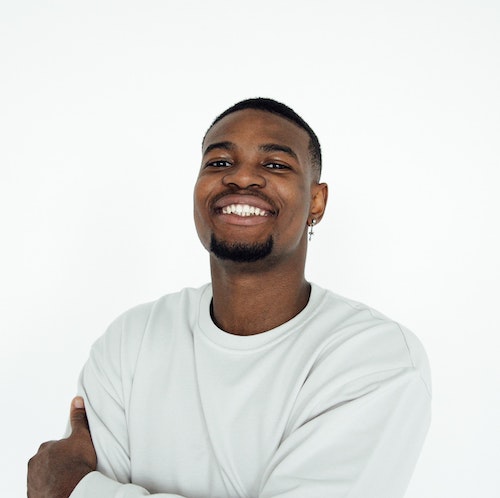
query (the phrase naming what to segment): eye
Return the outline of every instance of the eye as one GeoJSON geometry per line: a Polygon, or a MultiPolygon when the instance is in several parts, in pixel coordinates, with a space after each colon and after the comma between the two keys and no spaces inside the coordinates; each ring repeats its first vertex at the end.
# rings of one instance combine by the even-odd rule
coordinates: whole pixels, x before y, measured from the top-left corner
{"type": "Polygon", "coordinates": [[[217,161],[213,161],[206,163],[205,167],[223,168],[231,166],[231,164],[229,161],[225,160],[215,160],[217,161]]]}
{"type": "Polygon", "coordinates": [[[265,168],[275,170],[285,170],[290,169],[290,167],[284,164],[271,162],[272,163],[266,163],[264,166],[265,168]]]}

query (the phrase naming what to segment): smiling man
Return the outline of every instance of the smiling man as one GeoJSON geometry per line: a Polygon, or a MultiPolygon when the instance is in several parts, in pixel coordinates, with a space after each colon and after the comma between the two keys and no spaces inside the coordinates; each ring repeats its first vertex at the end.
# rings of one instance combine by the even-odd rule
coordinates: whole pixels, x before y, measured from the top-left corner
{"type": "Polygon", "coordinates": [[[211,283],[197,289],[186,289],[132,309],[120,316],[94,345],[79,382],[79,396],[71,406],[72,434],[65,440],[45,443],[29,462],[28,493],[29,498],[107,498],[151,496],[198,498],[218,497],[301,498],[307,497],[402,498],[428,429],[430,414],[430,377],[425,351],[412,333],[370,308],[307,282],[304,275],[308,236],[324,216],[328,185],[320,183],[321,157],[319,141],[311,128],[289,107],[270,99],[249,99],[229,108],[215,120],[204,138],[202,163],[194,192],[194,217],[200,240],[210,255],[211,283]]]}

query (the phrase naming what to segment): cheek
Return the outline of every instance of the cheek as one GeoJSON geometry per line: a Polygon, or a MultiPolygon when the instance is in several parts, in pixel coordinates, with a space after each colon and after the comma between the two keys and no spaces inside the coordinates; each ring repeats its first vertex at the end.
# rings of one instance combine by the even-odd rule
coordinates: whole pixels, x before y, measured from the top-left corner
{"type": "Polygon", "coordinates": [[[195,224],[198,235],[202,240],[207,237],[206,233],[208,228],[207,218],[208,220],[208,214],[206,188],[206,183],[202,179],[198,179],[195,185],[193,193],[193,211],[195,224]]]}
{"type": "Polygon", "coordinates": [[[211,234],[211,230],[206,218],[203,215],[203,211],[197,208],[196,204],[195,202],[194,213],[194,221],[197,234],[200,241],[207,250],[210,244],[211,234]]]}
{"type": "Polygon", "coordinates": [[[296,189],[292,192],[288,191],[282,193],[284,201],[284,205],[286,206],[287,218],[290,218],[290,223],[295,227],[298,225],[306,225],[310,209],[311,197],[311,193],[309,188],[304,186],[296,189]]]}
{"type": "Polygon", "coordinates": [[[194,188],[193,195],[193,200],[194,204],[195,216],[198,212],[202,212],[207,203],[206,199],[209,191],[207,183],[203,178],[198,178],[194,188]]]}

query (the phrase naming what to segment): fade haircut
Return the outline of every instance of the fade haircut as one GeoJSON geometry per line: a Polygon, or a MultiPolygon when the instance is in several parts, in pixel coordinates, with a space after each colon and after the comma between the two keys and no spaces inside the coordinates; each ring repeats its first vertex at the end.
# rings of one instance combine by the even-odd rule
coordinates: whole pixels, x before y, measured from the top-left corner
{"type": "Polygon", "coordinates": [[[269,98],[252,98],[238,102],[220,114],[212,123],[207,131],[206,135],[211,128],[218,122],[228,115],[241,110],[252,109],[263,111],[278,115],[294,123],[308,133],[310,139],[309,144],[309,152],[312,166],[317,182],[319,182],[322,168],[322,160],[320,143],[315,133],[305,120],[298,115],[294,110],[284,104],[269,98]]]}

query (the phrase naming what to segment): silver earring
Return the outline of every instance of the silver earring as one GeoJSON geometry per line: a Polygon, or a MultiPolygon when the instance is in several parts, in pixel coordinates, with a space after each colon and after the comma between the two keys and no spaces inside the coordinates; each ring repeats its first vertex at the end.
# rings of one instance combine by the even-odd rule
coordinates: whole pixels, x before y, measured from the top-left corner
{"type": "Polygon", "coordinates": [[[311,241],[313,234],[314,236],[314,232],[313,230],[316,223],[316,219],[312,219],[309,232],[308,233],[309,237],[308,240],[311,241]]]}

